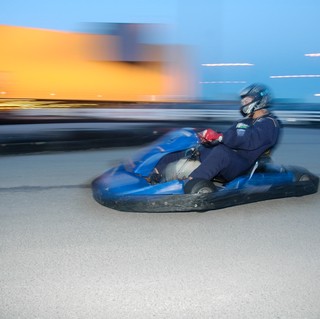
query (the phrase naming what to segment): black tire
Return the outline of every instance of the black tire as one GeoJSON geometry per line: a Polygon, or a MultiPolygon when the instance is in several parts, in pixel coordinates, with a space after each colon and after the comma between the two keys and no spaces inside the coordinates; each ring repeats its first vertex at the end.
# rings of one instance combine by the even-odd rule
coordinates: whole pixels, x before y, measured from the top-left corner
{"type": "Polygon", "coordinates": [[[298,182],[306,182],[311,180],[311,177],[309,171],[307,169],[300,167],[289,166],[288,169],[288,171],[292,171],[294,173],[295,177],[295,181],[298,182]]]}
{"type": "Polygon", "coordinates": [[[297,181],[300,182],[305,182],[310,181],[310,177],[309,174],[301,174],[297,176],[297,181]]]}
{"type": "Polygon", "coordinates": [[[184,189],[185,194],[203,194],[215,192],[216,188],[212,181],[202,179],[191,179],[185,184],[184,189]]]}

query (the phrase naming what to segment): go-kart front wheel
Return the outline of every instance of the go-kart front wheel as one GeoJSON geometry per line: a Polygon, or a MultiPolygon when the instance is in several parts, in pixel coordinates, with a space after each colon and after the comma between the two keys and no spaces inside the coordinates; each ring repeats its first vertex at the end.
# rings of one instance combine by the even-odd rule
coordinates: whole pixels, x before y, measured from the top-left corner
{"type": "Polygon", "coordinates": [[[210,181],[209,180],[199,179],[191,179],[185,184],[184,189],[185,194],[204,194],[214,192],[216,189],[215,185],[210,181]]]}

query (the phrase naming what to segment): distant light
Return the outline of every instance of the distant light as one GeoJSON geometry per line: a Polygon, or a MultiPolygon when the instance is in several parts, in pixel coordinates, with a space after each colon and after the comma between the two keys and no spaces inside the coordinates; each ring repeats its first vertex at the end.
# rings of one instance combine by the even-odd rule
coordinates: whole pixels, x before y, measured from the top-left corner
{"type": "Polygon", "coordinates": [[[1,91],[0,94],[3,95],[7,94],[7,92],[3,91],[1,91]]]}
{"type": "Polygon", "coordinates": [[[315,93],[317,94],[313,94],[315,95],[313,96],[320,97],[320,93],[315,93]]]}
{"type": "Polygon", "coordinates": [[[97,95],[98,98],[102,98],[104,96],[100,94],[97,95]]]}
{"type": "Polygon", "coordinates": [[[312,53],[308,54],[304,54],[305,56],[312,57],[320,57],[320,53],[312,53]]]}
{"type": "Polygon", "coordinates": [[[254,66],[254,64],[246,63],[215,63],[213,64],[201,64],[202,66],[209,67],[222,67],[239,66],[254,66]]]}
{"type": "Polygon", "coordinates": [[[319,78],[320,76],[320,75],[276,75],[272,76],[269,77],[275,79],[284,78],[319,78]]]}
{"type": "Polygon", "coordinates": [[[198,83],[202,84],[243,84],[247,82],[245,81],[205,81],[201,82],[198,83]]]}
{"type": "Polygon", "coordinates": [[[55,96],[57,94],[55,93],[50,93],[50,96],[55,96]]]}

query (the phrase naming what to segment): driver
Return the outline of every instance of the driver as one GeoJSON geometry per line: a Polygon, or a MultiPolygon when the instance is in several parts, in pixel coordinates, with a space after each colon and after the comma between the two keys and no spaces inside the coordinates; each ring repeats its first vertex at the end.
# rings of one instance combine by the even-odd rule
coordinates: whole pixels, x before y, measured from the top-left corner
{"type": "MultiPolygon", "coordinates": [[[[244,117],[234,124],[223,133],[217,132],[210,128],[198,133],[202,145],[199,149],[200,165],[189,175],[189,179],[200,179],[211,180],[218,176],[229,182],[233,179],[249,170],[260,156],[275,146],[279,136],[280,126],[275,116],[267,110],[270,102],[270,93],[266,86],[259,84],[252,84],[241,91],[240,95],[241,101],[241,113],[244,117]]],[[[156,170],[160,175],[166,165],[171,162],[179,159],[184,155],[180,152],[166,155],[157,165],[156,170]]]]}

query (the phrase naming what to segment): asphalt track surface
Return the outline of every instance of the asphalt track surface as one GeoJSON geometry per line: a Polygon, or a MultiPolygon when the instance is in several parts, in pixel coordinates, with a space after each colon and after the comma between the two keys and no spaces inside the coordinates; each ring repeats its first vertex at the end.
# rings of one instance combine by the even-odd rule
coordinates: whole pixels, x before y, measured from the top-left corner
{"type": "MultiPolygon", "coordinates": [[[[0,157],[0,318],[10,319],[25,318],[87,318],[101,319],[110,318],[220,318],[300,318],[315,319],[320,317],[320,194],[261,202],[202,213],[127,213],[111,210],[96,203],[91,196],[90,183],[94,177],[131,155],[137,147],[124,148],[17,155],[4,155],[0,157]]],[[[320,176],[320,142],[318,129],[285,128],[279,147],[273,155],[275,161],[284,164],[302,165],[320,176]]]]}

